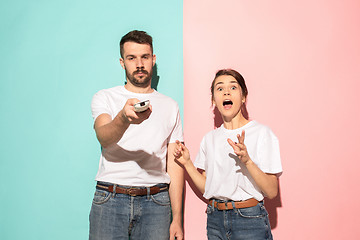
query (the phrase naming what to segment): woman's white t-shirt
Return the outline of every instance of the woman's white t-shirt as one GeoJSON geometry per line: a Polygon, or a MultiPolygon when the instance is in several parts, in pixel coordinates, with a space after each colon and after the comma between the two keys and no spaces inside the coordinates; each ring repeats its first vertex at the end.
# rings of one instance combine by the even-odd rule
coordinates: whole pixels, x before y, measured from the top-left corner
{"type": "Polygon", "coordinates": [[[224,200],[229,200],[240,201],[254,198],[260,201],[264,199],[264,195],[258,187],[244,165],[235,154],[233,149],[227,141],[229,137],[233,142],[238,142],[237,134],[241,134],[243,129],[245,132],[245,138],[244,142],[247,148],[248,154],[252,160],[263,172],[280,176],[282,172],[282,167],[280,157],[279,143],[277,138],[269,127],[263,125],[255,121],[251,121],[240,128],[232,130],[227,129],[222,125],[218,128],[206,134],[202,140],[199,152],[194,163],[195,167],[205,170],[206,174],[206,178],[205,191],[203,196],[207,199],[214,198],[224,200]]]}

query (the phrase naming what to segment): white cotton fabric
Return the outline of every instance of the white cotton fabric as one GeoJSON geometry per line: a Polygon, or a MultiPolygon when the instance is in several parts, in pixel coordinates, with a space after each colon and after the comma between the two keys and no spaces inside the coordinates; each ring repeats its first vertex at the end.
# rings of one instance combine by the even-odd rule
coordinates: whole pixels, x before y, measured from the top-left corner
{"type": "Polygon", "coordinates": [[[239,129],[229,130],[222,126],[206,134],[202,140],[199,152],[194,163],[195,167],[205,170],[206,174],[206,178],[205,191],[203,196],[207,199],[214,198],[224,200],[229,200],[240,201],[254,198],[260,201],[264,199],[264,195],[257,186],[244,165],[234,153],[234,151],[227,141],[229,137],[233,142],[238,142],[237,134],[241,134],[242,130],[245,130],[245,143],[249,155],[252,160],[263,172],[273,174],[280,176],[282,172],[282,167],[280,157],[280,153],[278,140],[270,128],[255,121],[251,121],[239,129]]]}
{"type": "Polygon", "coordinates": [[[123,107],[128,99],[133,98],[139,99],[140,101],[149,100],[152,107],[152,112],[149,118],[137,125],[131,124],[119,142],[110,146],[105,149],[103,148],[101,153],[98,172],[95,180],[123,185],[136,186],[152,186],[159,183],[170,183],[170,178],[166,171],[166,166],[167,144],[176,142],[176,140],[183,141],[182,127],[178,104],[172,99],[154,90],[152,93],[145,93],[141,94],[128,91],[124,86],[118,86],[109,89],[105,89],[98,92],[94,95],[91,106],[94,120],[100,115],[104,113],[109,114],[113,119],[123,107]]]}

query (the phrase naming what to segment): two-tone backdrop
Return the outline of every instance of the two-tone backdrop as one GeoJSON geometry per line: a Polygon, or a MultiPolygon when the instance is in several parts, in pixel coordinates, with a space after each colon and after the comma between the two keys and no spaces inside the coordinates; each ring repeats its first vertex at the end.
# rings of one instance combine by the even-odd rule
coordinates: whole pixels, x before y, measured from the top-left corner
{"type": "MultiPolygon", "coordinates": [[[[356,239],[360,233],[358,216],[360,208],[357,202],[360,132],[359,90],[360,66],[360,4],[357,0],[334,1],[245,1],[227,0],[167,1],[163,0],[130,2],[112,0],[108,1],[45,1],[5,0],[0,3],[0,130],[2,139],[0,149],[0,239],[10,240],[27,239],[88,239],[88,221],[100,151],[93,129],[90,107],[91,98],[96,91],[124,83],[125,75],[119,63],[119,39],[127,32],[134,29],[144,30],[153,36],[155,53],[157,57],[156,73],[158,77],[157,90],[173,98],[179,103],[183,121],[185,141],[195,159],[202,136],[218,125],[219,121],[214,119],[210,98],[210,84],[217,69],[232,67],[241,72],[245,78],[249,89],[248,108],[250,117],[271,127],[279,138],[284,172],[280,180],[280,196],[274,200],[267,201],[274,237],[279,240],[328,239],[356,239]]],[[[187,240],[206,239],[206,205],[189,181],[186,186],[184,209],[185,236],[187,240]]]]}

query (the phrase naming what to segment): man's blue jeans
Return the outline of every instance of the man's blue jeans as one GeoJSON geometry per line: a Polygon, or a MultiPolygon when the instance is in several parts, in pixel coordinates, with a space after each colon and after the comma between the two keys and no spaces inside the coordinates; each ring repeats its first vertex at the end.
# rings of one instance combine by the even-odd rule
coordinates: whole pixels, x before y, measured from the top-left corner
{"type": "MultiPolygon", "coordinates": [[[[124,194],[118,194],[112,193],[102,190],[96,189],[90,214],[90,229],[89,240],[108,240],[112,239],[127,240],[142,240],[146,239],[151,240],[169,240],[169,230],[171,218],[171,211],[170,200],[168,191],[164,191],[153,195],[137,196],[132,196],[124,194]]],[[[162,187],[166,184],[160,184],[156,186],[162,187]]]]}
{"type": "Polygon", "coordinates": [[[210,205],[207,206],[207,234],[209,240],[272,240],[271,228],[269,223],[268,214],[262,202],[261,202],[256,206],[247,208],[226,210],[219,210],[210,205]]]}

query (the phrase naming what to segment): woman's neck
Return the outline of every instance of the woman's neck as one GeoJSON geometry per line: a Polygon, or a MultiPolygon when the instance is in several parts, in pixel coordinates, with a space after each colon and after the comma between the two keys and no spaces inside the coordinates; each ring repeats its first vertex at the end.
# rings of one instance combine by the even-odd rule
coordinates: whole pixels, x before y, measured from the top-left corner
{"type": "Polygon", "coordinates": [[[225,128],[230,130],[237,129],[245,125],[250,122],[250,121],[244,118],[242,114],[240,114],[229,120],[223,119],[224,125],[225,128]]]}

